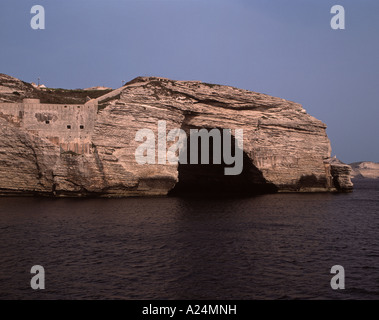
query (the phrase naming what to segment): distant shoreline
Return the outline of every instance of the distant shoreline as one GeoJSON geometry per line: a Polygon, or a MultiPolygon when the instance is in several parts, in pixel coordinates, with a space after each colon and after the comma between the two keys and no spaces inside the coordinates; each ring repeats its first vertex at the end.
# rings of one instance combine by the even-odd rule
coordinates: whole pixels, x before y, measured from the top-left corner
{"type": "Polygon", "coordinates": [[[349,164],[351,166],[352,170],[352,171],[351,175],[352,179],[379,179],[379,163],[372,162],[368,161],[365,161],[361,162],[356,162],[349,164]]]}

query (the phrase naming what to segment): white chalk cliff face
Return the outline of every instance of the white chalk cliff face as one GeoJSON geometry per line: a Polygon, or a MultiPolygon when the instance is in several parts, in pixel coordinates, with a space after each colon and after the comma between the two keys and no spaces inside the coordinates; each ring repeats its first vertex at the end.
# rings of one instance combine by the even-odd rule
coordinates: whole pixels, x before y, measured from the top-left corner
{"type": "MultiPolygon", "coordinates": [[[[302,106],[296,103],[262,94],[226,86],[206,84],[198,81],[176,81],[152,77],[138,77],[123,87],[90,102],[99,104],[92,132],[86,134],[86,139],[90,141],[88,150],[80,152],[62,148],[60,133],[56,133],[54,137],[48,136],[44,130],[31,130],[24,124],[22,115],[10,114],[0,108],[0,193],[5,194],[44,194],[60,196],[104,196],[108,197],[158,195],[165,195],[171,192],[187,193],[198,189],[202,194],[214,193],[296,192],[351,191],[350,166],[330,160],[331,149],[325,124],[306,113],[302,106]],[[137,132],[142,129],[150,129],[158,137],[158,123],[162,120],[166,121],[166,131],[178,128],[187,132],[191,129],[233,129],[243,129],[243,172],[237,176],[224,176],[224,165],[192,165],[163,163],[141,165],[136,162],[135,151],[143,143],[135,139],[137,132]]],[[[64,133],[65,147],[70,136],[64,133]]],[[[24,117],[34,110],[25,109],[24,117]]],[[[73,145],[78,144],[78,134],[75,138],[73,145]]],[[[59,115],[59,105],[54,112],[59,115]]]]}
{"type": "Polygon", "coordinates": [[[371,162],[356,162],[358,163],[353,163],[350,165],[352,168],[352,178],[360,178],[375,179],[379,179],[379,163],[371,162]]]}

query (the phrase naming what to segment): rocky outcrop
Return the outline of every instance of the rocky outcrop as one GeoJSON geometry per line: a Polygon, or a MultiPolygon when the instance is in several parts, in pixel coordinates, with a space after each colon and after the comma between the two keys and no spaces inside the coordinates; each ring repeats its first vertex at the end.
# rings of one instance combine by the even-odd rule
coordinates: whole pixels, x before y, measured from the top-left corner
{"type": "Polygon", "coordinates": [[[103,87],[89,88],[84,90],[78,89],[74,90],[64,89],[53,89],[35,85],[24,82],[16,78],[0,73],[0,103],[10,103],[21,102],[26,98],[40,99],[42,103],[73,104],[83,104],[87,101],[87,97],[94,99],[107,93],[113,90],[103,87]]]}
{"type": "Polygon", "coordinates": [[[341,191],[346,192],[352,191],[353,187],[353,184],[351,180],[351,176],[352,168],[348,165],[342,162],[335,157],[328,159],[324,162],[330,165],[330,170],[332,178],[333,184],[336,188],[336,189],[341,191]]]}
{"type": "MultiPolygon", "coordinates": [[[[7,114],[0,109],[1,134],[0,143],[0,193],[5,194],[21,193],[84,196],[89,195],[113,197],[125,196],[164,195],[176,190],[186,192],[197,189],[207,193],[212,191],[245,193],[256,192],[311,192],[350,191],[348,168],[328,162],[331,150],[325,124],[306,113],[302,106],[296,103],[262,94],[227,86],[208,84],[197,81],[177,81],[153,77],[138,77],[120,88],[98,98],[98,111],[91,137],[91,146],[88,152],[80,154],[62,149],[57,139],[47,138],[43,131],[29,130],[24,126],[21,116],[7,114]],[[171,163],[158,161],[158,122],[165,120],[166,133],[173,129],[182,129],[189,137],[191,129],[230,129],[233,135],[236,129],[243,129],[243,171],[238,176],[224,176],[224,167],[228,165],[223,162],[217,165],[200,165],[171,163]],[[137,164],[135,156],[136,149],[144,142],[136,141],[136,134],[140,129],[151,130],[157,138],[155,151],[156,159],[155,164],[137,164]]],[[[238,138],[231,143],[239,145],[238,138]]],[[[166,142],[168,148],[174,142],[166,142]]]]}
{"type": "Polygon", "coordinates": [[[17,102],[28,96],[32,96],[36,90],[32,85],[10,76],[0,73],[0,102],[17,102]]]}
{"type": "Polygon", "coordinates": [[[352,178],[360,178],[375,179],[379,179],[379,163],[371,162],[357,162],[350,164],[350,165],[352,169],[352,178]]]}

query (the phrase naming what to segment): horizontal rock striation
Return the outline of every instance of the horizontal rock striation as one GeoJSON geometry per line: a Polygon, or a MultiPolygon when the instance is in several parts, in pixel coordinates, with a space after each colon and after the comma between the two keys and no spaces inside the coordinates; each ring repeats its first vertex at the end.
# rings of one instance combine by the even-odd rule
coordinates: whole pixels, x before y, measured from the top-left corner
{"type": "Polygon", "coordinates": [[[379,163],[371,162],[358,162],[350,164],[350,165],[352,169],[352,173],[351,174],[352,178],[361,178],[374,179],[378,179],[379,177],[379,163]]]}
{"type": "MultiPolygon", "coordinates": [[[[227,86],[208,84],[197,81],[177,81],[154,77],[138,77],[120,88],[88,102],[98,106],[95,118],[91,120],[91,132],[85,132],[89,147],[81,153],[76,149],[67,149],[70,134],[64,133],[65,148],[61,145],[60,132],[50,136],[54,130],[47,131],[44,126],[52,124],[42,123],[30,130],[29,122],[24,122],[25,115],[8,112],[0,106],[0,194],[44,194],[60,196],[101,196],[110,197],[166,195],[177,190],[185,192],[196,190],[203,192],[249,193],[264,192],[323,192],[351,190],[349,170],[341,165],[337,166],[329,162],[331,150],[325,124],[306,113],[302,106],[296,103],[262,94],[227,86]],[[243,129],[243,172],[237,177],[225,177],[219,166],[205,165],[188,165],[175,163],[137,164],[134,152],[143,143],[135,140],[136,134],[140,129],[150,129],[158,137],[158,121],[166,120],[166,132],[178,128],[188,133],[193,129],[231,129],[233,133],[237,129],[243,129]]],[[[81,130],[77,129],[74,143],[80,142],[81,130]]],[[[40,113],[38,105],[33,109],[24,111],[40,113]]],[[[57,106],[54,114],[59,116],[61,109],[57,106]]],[[[7,94],[16,89],[12,87],[7,94]]],[[[226,163],[221,163],[222,170],[226,163]]]]}
{"type": "Polygon", "coordinates": [[[351,166],[348,165],[342,162],[335,157],[334,158],[326,159],[328,160],[324,161],[330,165],[330,170],[332,177],[333,184],[336,188],[336,189],[341,191],[346,192],[352,191],[353,187],[353,183],[351,181],[351,176],[352,170],[351,166]]]}
{"type": "Polygon", "coordinates": [[[24,98],[28,97],[33,96],[36,90],[32,85],[10,76],[0,73],[0,103],[5,102],[16,102],[20,101],[24,98]]]}

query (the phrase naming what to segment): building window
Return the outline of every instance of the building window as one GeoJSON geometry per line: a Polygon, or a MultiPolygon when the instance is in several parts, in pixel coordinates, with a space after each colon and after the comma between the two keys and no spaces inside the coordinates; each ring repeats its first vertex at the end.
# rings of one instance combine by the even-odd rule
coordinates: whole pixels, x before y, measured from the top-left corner
{"type": "Polygon", "coordinates": [[[84,129],[84,125],[80,125],[80,129],[84,129]]]}
{"type": "Polygon", "coordinates": [[[45,123],[48,124],[51,122],[48,120],[46,120],[45,123]]]}
{"type": "Polygon", "coordinates": [[[64,106],[64,108],[67,108],[67,106],[64,106]]]}
{"type": "Polygon", "coordinates": [[[67,125],[67,129],[71,129],[71,125],[67,125]]]}
{"type": "Polygon", "coordinates": [[[77,108],[80,108],[80,106],[77,106],[77,108]]]}

